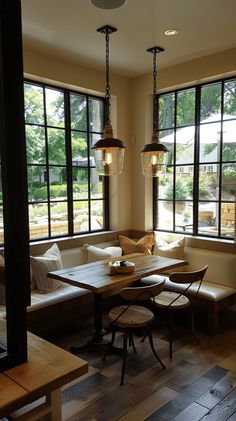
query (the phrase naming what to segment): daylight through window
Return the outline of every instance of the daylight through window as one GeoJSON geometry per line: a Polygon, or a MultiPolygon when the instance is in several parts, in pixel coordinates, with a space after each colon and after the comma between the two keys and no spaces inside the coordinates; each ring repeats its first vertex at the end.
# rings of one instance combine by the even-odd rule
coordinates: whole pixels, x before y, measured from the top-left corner
{"type": "Polygon", "coordinates": [[[35,239],[71,235],[88,232],[108,229],[107,201],[108,195],[106,181],[98,175],[95,167],[93,153],[91,147],[102,136],[104,124],[104,102],[101,98],[50,86],[25,81],[24,89],[25,93],[25,122],[27,157],[30,239],[35,239]]]}
{"type": "Polygon", "coordinates": [[[158,117],[160,141],[169,148],[167,173],[154,182],[154,228],[161,230],[214,237],[233,239],[235,234],[235,203],[236,181],[236,77],[175,91],[158,95],[159,112],[158,117]]]}

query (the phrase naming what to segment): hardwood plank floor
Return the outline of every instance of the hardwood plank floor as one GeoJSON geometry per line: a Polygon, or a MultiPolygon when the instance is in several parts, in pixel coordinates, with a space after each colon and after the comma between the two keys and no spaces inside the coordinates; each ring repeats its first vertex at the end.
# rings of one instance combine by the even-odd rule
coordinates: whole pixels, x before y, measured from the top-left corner
{"type": "MultiPolygon", "coordinates": [[[[173,359],[169,359],[169,347],[167,339],[167,332],[164,328],[158,329],[153,329],[154,345],[167,369],[163,371],[151,351],[148,340],[141,344],[141,337],[135,337],[136,355],[130,350],[127,361],[126,373],[124,386],[120,386],[121,364],[121,357],[117,355],[110,355],[103,361],[103,349],[81,353],[80,356],[89,362],[90,366],[88,374],[64,388],[62,393],[63,413],[63,421],[164,421],[168,420],[183,421],[236,420],[236,330],[223,325],[217,336],[212,337],[202,334],[198,334],[201,344],[197,344],[190,334],[184,336],[178,335],[173,344],[173,359]]],[[[70,330],[62,336],[49,339],[68,351],[70,346],[82,344],[87,338],[88,330],[83,332],[80,328],[79,334],[70,330]]],[[[117,342],[118,347],[122,342],[122,334],[118,334],[117,342]]]]}

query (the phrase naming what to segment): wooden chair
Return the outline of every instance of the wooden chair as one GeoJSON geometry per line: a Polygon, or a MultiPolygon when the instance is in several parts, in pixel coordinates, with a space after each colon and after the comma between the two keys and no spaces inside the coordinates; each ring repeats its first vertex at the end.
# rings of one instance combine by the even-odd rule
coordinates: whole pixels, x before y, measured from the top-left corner
{"type": "Polygon", "coordinates": [[[190,299],[185,295],[191,287],[195,282],[200,282],[197,286],[196,291],[194,295],[197,296],[201,287],[202,282],[205,274],[207,270],[208,266],[206,266],[198,270],[190,272],[174,272],[170,274],[169,279],[172,282],[179,284],[183,284],[183,289],[181,292],[165,291],[161,292],[155,299],[155,306],[159,308],[168,310],[169,339],[169,354],[172,359],[172,344],[173,340],[172,335],[172,316],[174,311],[183,309],[189,307],[191,312],[191,326],[192,334],[197,341],[199,342],[195,334],[194,318],[194,314],[190,299]]]}
{"type": "Polygon", "coordinates": [[[164,281],[159,283],[142,287],[130,287],[122,289],[120,292],[121,297],[129,302],[128,304],[115,307],[109,313],[110,325],[112,329],[112,336],[111,341],[104,355],[103,360],[109,354],[113,353],[116,332],[119,331],[124,332],[123,341],[123,346],[121,353],[123,356],[121,379],[120,385],[123,385],[127,358],[127,345],[132,346],[134,353],[136,350],[133,338],[133,333],[139,329],[144,329],[147,337],[148,336],[151,348],[154,355],[164,369],[165,367],[160,358],[156,352],[153,344],[153,340],[151,332],[149,328],[150,323],[155,319],[154,313],[148,308],[144,306],[145,302],[150,302],[151,299],[154,303],[154,297],[159,295],[163,289],[164,285],[164,281]]]}

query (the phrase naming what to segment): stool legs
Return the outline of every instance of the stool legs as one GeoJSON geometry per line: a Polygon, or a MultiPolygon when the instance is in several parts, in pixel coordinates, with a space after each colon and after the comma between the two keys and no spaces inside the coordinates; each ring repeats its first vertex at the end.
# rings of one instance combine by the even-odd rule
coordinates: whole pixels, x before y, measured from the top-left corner
{"type": "Polygon", "coordinates": [[[166,368],[164,364],[163,364],[154,347],[152,335],[148,327],[147,329],[147,336],[148,336],[151,348],[154,355],[157,359],[161,365],[164,370],[166,368]]]}
{"type": "Polygon", "coordinates": [[[122,369],[121,380],[120,385],[124,385],[124,380],[125,372],[127,357],[127,343],[129,335],[129,333],[127,332],[124,333],[123,344],[123,354],[122,369]]]}

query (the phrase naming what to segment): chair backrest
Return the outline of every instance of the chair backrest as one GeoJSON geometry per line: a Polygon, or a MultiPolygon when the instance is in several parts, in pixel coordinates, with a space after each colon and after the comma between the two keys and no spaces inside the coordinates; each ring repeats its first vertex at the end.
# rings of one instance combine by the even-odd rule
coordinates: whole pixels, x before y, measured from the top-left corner
{"type": "Polygon", "coordinates": [[[169,280],[176,283],[180,283],[191,284],[198,281],[202,281],[207,270],[208,266],[207,265],[202,268],[198,270],[189,272],[172,272],[169,277],[169,280]]]}
{"type": "Polygon", "coordinates": [[[161,282],[151,285],[144,286],[140,287],[131,287],[123,288],[120,292],[121,297],[129,301],[135,302],[138,301],[143,301],[148,300],[155,297],[157,295],[163,290],[164,286],[165,280],[161,281],[161,282]]]}

